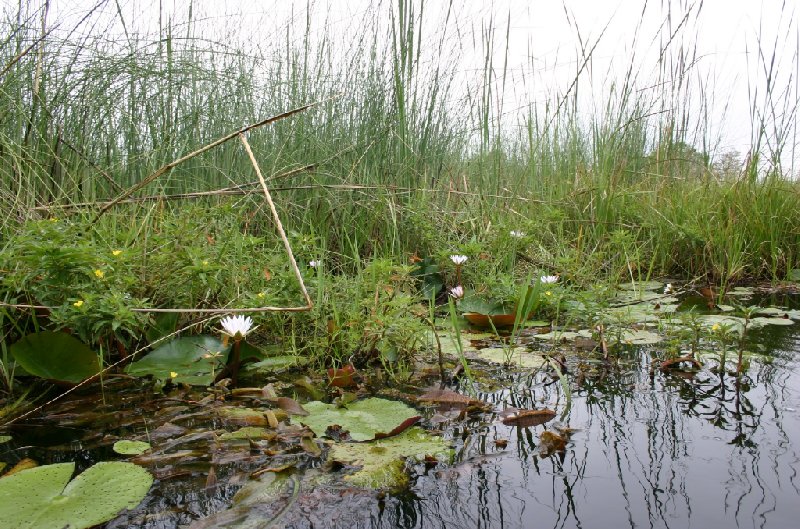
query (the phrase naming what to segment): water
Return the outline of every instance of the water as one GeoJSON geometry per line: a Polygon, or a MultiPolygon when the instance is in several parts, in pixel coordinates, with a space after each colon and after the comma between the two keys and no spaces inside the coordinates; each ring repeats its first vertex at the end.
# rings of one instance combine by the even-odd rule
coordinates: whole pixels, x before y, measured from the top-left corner
{"type": "MultiPolygon", "coordinates": [[[[179,392],[160,397],[130,382],[111,383],[104,405],[96,393],[72,397],[53,406],[45,416],[14,427],[14,441],[0,447],[0,460],[11,463],[28,456],[42,463],[76,460],[82,469],[99,460],[122,459],[109,449],[114,440],[148,433],[157,443],[173,443],[164,453],[173,456],[139,461],[158,477],[153,488],[139,508],[105,525],[110,528],[132,527],[147,528],[203,527],[198,520],[228,507],[234,495],[253,471],[280,464],[294,465],[293,479],[280,486],[271,500],[240,517],[237,527],[464,528],[794,528],[800,519],[800,364],[800,329],[796,326],[759,329],[750,338],[763,345],[770,356],[754,357],[739,385],[731,372],[665,373],[652,368],[648,349],[630,349],[612,366],[583,355],[568,356],[572,394],[570,411],[558,421],[574,430],[563,452],[543,456],[539,435],[556,422],[528,428],[504,425],[498,413],[506,407],[565,409],[565,398],[553,373],[509,373],[507,369],[489,368],[480,373],[495,386],[476,397],[492,405],[491,412],[475,413],[443,423],[429,421],[436,410],[426,409],[423,427],[440,430],[453,444],[456,456],[452,464],[411,465],[411,486],[402,492],[388,494],[355,489],[340,481],[341,472],[327,468],[323,459],[300,451],[290,431],[269,443],[269,451],[244,443],[223,449],[207,431],[224,426],[200,392],[179,392]],[[334,481],[316,486],[310,477],[334,473],[334,481]],[[217,479],[215,484],[207,477],[212,466],[217,479]]],[[[245,396],[228,404],[258,406],[259,398],[245,396]]]]}

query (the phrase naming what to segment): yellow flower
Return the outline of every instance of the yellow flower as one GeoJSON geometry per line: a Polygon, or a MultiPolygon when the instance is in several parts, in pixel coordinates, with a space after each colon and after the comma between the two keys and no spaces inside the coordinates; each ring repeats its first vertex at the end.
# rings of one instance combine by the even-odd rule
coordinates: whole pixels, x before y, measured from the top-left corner
{"type": "Polygon", "coordinates": [[[83,304],[84,302],[83,300],[79,300],[73,303],[73,304],[76,308],[80,308],[83,304]]]}
{"type": "Polygon", "coordinates": [[[545,294],[545,296],[551,296],[552,294],[552,292],[550,291],[546,291],[545,294]]]}
{"type": "Polygon", "coordinates": [[[113,256],[119,256],[122,252],[122,250],[113,250],[112,253],[113,256]]]}
{"type": "Polygon", "coordinates": [[[715,323],[711,328],[712,331],[715,332],[720,330],[721,328],[721,326],[717,323],[715,323]]]}
{"type": "Polygon", "coordinates": [[[56,222],[59,220],[55,217],[52,217],[48,220],[51,222],[56,222]]]}
{"type": "Polygon", "coordinates": [[[170,378],[173,378],[171,379],[177,378],[178,374],[177,372],[171,371],[170,374],[170,378]]]}
{"type": "Polygon", "coordinates": [[[201,262],[202,266],[208,266],[209,262],[206,260],[204,260],[201,262]]]}
{"type": "Polygon", "coordinates": [[[264,292],[260,292],[255,296],[258,298],[263,298],[265,297],[265,293],[264,292]]]}
{"type": "Polygon", "coordinates": [[[98,269],[96,269],[95,271],[94,269],[94,274],[98,279],[102,279],[104,277],[104,273],[102,270],[98,269]]]}

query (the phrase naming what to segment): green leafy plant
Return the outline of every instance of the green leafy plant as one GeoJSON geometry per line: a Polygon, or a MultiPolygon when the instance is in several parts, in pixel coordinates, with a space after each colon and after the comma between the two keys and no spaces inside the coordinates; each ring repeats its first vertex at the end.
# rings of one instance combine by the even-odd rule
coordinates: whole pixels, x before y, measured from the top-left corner
{"type": "Polygon", "coordinates": [[[101,462],[91,467],[70,481],[75,469],[75,463],[62,463],[31,468],[0,479],[0,526],[24,529],[61,529],[65,527],[84,529],[100,524],[113,518],[122,510],[136,508],[153,484],[153,477],[145,469],[128,462],[101,462]]]}

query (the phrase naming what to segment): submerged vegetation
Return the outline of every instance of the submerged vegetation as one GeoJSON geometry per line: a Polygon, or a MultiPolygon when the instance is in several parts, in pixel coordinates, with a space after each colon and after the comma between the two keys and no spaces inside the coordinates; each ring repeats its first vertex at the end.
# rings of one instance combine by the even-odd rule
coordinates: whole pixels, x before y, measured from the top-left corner
{"type": "MultiPolygon", "coordinates": [[[[344,479],[365,488],[408,485],[403,458],[431,466],[449,464],[455,453],[442,439],[411,425],[421,420],[429,430],[454,419],[439,408],[457,409],[459,421],[492,408],[478,396],[502,369],[531,372],[547,398],[507,396],[514,409],[501,417],[503,424],[525,429],[558,419],[565,423],[541,432],[538,457],[562,453],[573,431],[567,425],[573,398],[643,350],[651,373],[703,372],[723,387],[734,379],[738,418],[741,394],[750,384],[751,334],[768,325],[790,325],[799,315],[788,307],[757,307],[749,283],[796,290],[800,275],[800,187],[793,175],[797,86],[774,86],[776,67],[797,68],[799,57],[782,58],[777,47],[757,53],[765,79],[753,79],[752,148],[744,155],[715,151],[706,114],[712,98],[682,36],[701,6],[669,7],[655,42],[661,42],[653,80],[638,77],[643,65],[631,64],[624,80],[595,88],[585,71],[594,61],[591,44],[581,51],[573,81],[543,103],[528,102],[509,116],[499,103],[509,72],[496,63],[501,42],[495,20],[471,37],[485,59],[477,83],[463,83],[454,57],[465,52],[464,28],[449,21],[436,31],[427,23],[422,1],[375,3],[350,43],[312,31],[312,24],[287,23],[285,37],[259,47],[230,38],[225,44],[197,36],[201,21],[161,24],[153,37],[131,32],[121,9],[112,22],[123,28],[116,41],[96,29],[107,6],[102,1],[71,27],[49,20],[50,3],[4,8],[0,55],[0,427],[44,412],[65,388],[86,386],[134,391],[120,378],[146,378],[147,406],[164,409],[155,431],[124,439],[132,424],[118,417],[111,435],[89,442],[109,457],[111,444],[165,480],[170,472],[154,469],[186,444],[178,458],[211,457],[213,469],[237,460],[219,446],[232,442],[259,452],[246,465],[256,478],[202,527],[233,520],[265,498],[289,489],[296,502],[301,479],[289,473],[327,458],[338,465],[363,467],[344,479]],[[169,430],[189,415],[216,425],[204,433],[169,430]],[[436,405],[435,416],[371,396],[376,392],[420,406],[436,405]],[[579,92],[590,92],[595,113],[587,115],[579,92]],[[490,376],[470,368],[475,362],[492,365],[490,376]],[[225,400],[247,399],[249,407],[229,406],[225,400]],[[441,387],[413,397],[430,383],[441,387]]],[[[302,486],[331,481],[309,471],[302,486]]],[[[75,427],[112,420],[68,418],[75,427]]],[[[218,487],[209,473],[206,489],[218,487]]]]}

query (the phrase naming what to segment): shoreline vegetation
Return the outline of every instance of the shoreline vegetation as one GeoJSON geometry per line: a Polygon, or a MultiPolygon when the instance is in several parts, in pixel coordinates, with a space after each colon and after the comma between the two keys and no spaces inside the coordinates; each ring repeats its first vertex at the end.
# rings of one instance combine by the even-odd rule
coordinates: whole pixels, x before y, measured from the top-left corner
{"type": "MultiPolygon", "coordinates": [[[[163,167],[247,124],[311,104],[316,106],[250,132],[247,139],[264,174],[315,308],[306,313],[258,316],[259,333],[267,341],[323,367],[378,361],[389,365],[422,347],[418,337],[444,312],[449,289],[462,285],[474,297],[512,308],[520,287],[532,278],[559,276],[559,297],[542,288],[539,315],[558,324],[569,293],[658,278],[675,278],[698,289],[713,288],[719,298],[729,289],[748,282],[797,280],[800,267],[800,185],[782,164],[796,142],[797,86],[773,86],[775,64],[790,64],[796,77],[798,57],[778,58],[777,45],[758,54],[764,74],[753,97],[753,145],[750,153],[714,152],[706,111],[713,96],[691,65],[694,51],[671,21],[654,37],[664,42],[654,80],[637,78],[644,65],[632,64],[623,84],[602,87],[606,96],[594,115],[585,115],[577,90],[598,91],[584,73],[592,64],[592,46],[577,58],[575,81],[544,104],[521,107],[513,120],[497,118],[496,102],[508,72],[493,62],[502,24],[477,33],[487,57],[476,86],[457,86],[453,55],[461,44],[451,35],[423,34],[423,3],[409,0],[377,4],[364,21],[360,39],[343,47],[334,36],[288,35],[265,48],[214,42],[195,36],[193,20],[163,25],[153,39],[129,34],[117,41],[91,30],[91,11],[70,31],[48,19],[49,3],[4,7],[0,48],[0,301],[3,389],[10,396],[16,388],[10,346],[34,331],[67,331],[97,352],[108,365],[178,329],[209,330],[216,320],[185,315],[153,315],[133,308],[219,309],[300,305],[303,297],[245,150],[236,142],[225,143],[170,168],[145,187],[139,184],[163,167]],[[467,256],[465,265],[454,266],[451,255],[467,256]],[[8,304],[48,307],[15,309],[8,304]]],[[[665,20],[698,15],[691,10],[665,14],[665,20]]]]}

